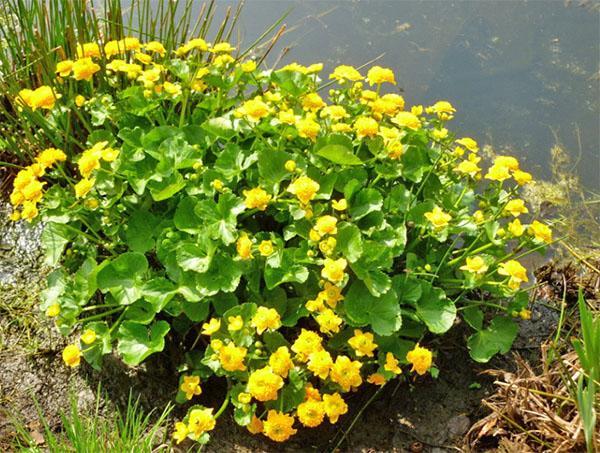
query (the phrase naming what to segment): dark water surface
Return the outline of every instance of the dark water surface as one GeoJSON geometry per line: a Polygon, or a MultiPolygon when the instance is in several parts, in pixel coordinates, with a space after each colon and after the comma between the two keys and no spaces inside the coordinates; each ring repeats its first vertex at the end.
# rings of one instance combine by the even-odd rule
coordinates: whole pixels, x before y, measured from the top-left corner
{"type": "MultiPolygon", "coordinates": [[[[394,68],[398,82],[408,104],[430,104],[440,99],[448,99],[459,112],[449,126],[458,133],[474,137],[482,144],[490,144],[497,150],[508,150],[523,160],[523,166],[539,177],[549,177],[550,149],[555,142],[554,130],[572,158],[584,185],[592,191],[600,191],[600,9],[597,1],[540,0],[530,1],[497,0],[492,1],[356,0],[307,1],[303,0],[247,0],[241,17],[239,30],[242,46],[248,45],[283,14],[292,9],[285,21],[289,30],[278,43],[278,49],[291,48],[279,64],[297,61],[301,63],[320,62],[325,64],[324,77],[338,64],[362,65],[383,53],[377,64],[394,68]]],[[[219,19],[227,7],[238,3],[232,0],[217,0],[219,19]]],[[[279,52],[272,52],[270,63],[275,63],[279,52]]]]}

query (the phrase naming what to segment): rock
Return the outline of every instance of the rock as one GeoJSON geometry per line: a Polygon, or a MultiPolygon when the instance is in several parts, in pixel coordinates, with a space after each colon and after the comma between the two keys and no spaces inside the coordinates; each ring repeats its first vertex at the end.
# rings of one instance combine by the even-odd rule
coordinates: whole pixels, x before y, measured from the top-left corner
{"type": "Polygon", "coordinates": [[[463,414],[461,414],[452,418],[448,421],[447,428],[448,435],[449,439],[453,439],[460,436],[464,435],[468,430],[471,424],[469,417],[463,414]]]}

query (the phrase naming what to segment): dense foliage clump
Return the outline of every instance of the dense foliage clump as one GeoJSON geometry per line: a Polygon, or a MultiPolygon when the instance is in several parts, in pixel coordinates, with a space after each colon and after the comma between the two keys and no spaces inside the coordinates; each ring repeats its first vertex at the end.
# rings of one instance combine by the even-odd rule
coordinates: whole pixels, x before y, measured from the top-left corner
{"type": "Polygon", "coordinates": [[[236,59],[231,44],[193,39],[169,54],[160,42],[127,38],[113,42],[81,44],[72,59],[57,63],[55,85],[25,88],[12,100],[25,121],[38,126],[40,137],[50,130],[48,148],[15,177],[12,220],[44,221],[48,264],[58,267],[49,277],[42,308],[64,334],[80,332],[80,341],[63,350],[65,364],[76,367],[82,358],[98,369],[104,355],[115,351],[131,366],[162,350],[169,332],[178,332],[185,355],[177,398],[180,403],[201,398],[201,382],[215,376],[228,380],[228,393],[220,411],[195,404],[175,427],[174,439],[205,441],[229,400],[235,407],[235,421],[278,442],[287,440],[299,426],[316,427],[326,419],[335,424],[348,409],[343,395],[367,383],[380,386],[402,374],[437,374],[434,364],[435,339],[462,319],[473,331],[467,342],[473,359],[482,362],[509,350],[518,328],[513,318],[528,318],[526,287],[529,276],[519,259],[553,241],[550,228],[538,220],[523,220],[529,209],[517,193],[532,178],[512,156],[498,156],[484,167],[476,140],[456,137],[445,127],[457,112],[448,101],[408,108],[401,95],[392,91],[396,83],[393,71],[374,65],[365,76],[352,66],[339,66],[322,81],[322,65],[291,64],[275,71],[260,69],[252,59],[236,59]]]}

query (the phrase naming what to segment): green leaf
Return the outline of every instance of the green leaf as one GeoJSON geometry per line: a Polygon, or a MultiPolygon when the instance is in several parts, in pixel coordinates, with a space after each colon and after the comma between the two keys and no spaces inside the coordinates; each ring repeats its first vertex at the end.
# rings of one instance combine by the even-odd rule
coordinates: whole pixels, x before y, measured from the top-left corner
{"type": "Polygon", "coordinates": [[[154,201],[162,201],[172,197],[186,186],[186,182],[182,175],[178,172],[175,172],[167,178],[164,178],[160,181],[150,181],[147,186],[149,189],[152,197],[154,201]]]}
{"type": "Polygon", "coordinates": [[[207,271],[211,263],[215,248],[214,242],[209,241],[202,241],[198,243],[183,242],[178,245],[176,253],[176,260],[180,267],[185,271],[192,271],[202,273],[207,271]]]}
{"type": "Polygon", "coordinates": [[[210,307],[210,303],[206,301],[192,302],[186,301],[182,301],[182,307],[185,314],[191,321],[196,322],[200,322],[206,320],[209,312],[210,307]]]}
{"type": "Polygon", "coordinates": [[[297,71],[285,70],[271,72],[271,82],[279,86],[284,91],[290,94],[294,97],[298,97],[306,92],[306,87],[309,82],[308,76],[297,71]]]}
{"type": "Polygon", "coordinates": [[[220,195],[217,204],[212,200],[204,200],[198,203],[195,208],[195,213],[203,222],[210,237],[216,240],[221,239],[223,243],[228,244],[235,242],[237,229],[237,216],[245,210],[245,205],[243,200],[231,193],[225,193],[220,195]]]}
{"type": "Polygon", "coordinates": [[[234,128],[233,122],[230,118],[219,117],[215,118],[212,118],[202,124],[202,128],[207,132],[212,135],[216,138],[230,139],[236,135],[234,128]]]}
{"type": "Polygon", "coordinates": [[[422,147],[409,146],[407,150],[402,157],[403,170],[402,173],[403,177],[413,182],[417,183],[421,181],[425,172],[430,168],[430,161],[425,149],[421,148],[422,147]]]}
{"type": "Polygon", "coordinates": [[[153,353],[162,351],[164,347],[164,339],[170,328],[169,323],[162,320],[153,324],[150,328],[137,322],[131,321],[123,321],[119,328],[117,333],[118,343],[117,349],[126,364],[133,366],[139,365],[144,359],[153,353]]]}
{"type": "Polygon", "coordinates": [[[242,274],[242,265],[239,261],[235,261],[229,256],[225,254],[217,253],[213,258],[208,271],[202,274],[197,274],[196,279],[198,289],[204,294],[210,296],[215,295],[218,291],[233,292],[237,288],[242,274]]]}
{"type": "Polygon", "coordinates": [[[384,209],[391,212],[398,212],[403,213],[407,211],[409,207],[411,199],[411,193],[405,186],[401,184],[396,184],[391,190],[385,200],[384,209]]]}
{"type": "Polygon", "coordinates": [[[476,306],[469,306],[460,311],[463,318],[473,329],[478,330],[482,330],[484,316],[483,311],[476,306]]]}
{"type": "Polygon", "coordinates": [[[294,254],[297,249],[287,248],[283,250],[281,261],[277,267],[272,266],[272,260],[267,261],[264,273],[264,279],[268,289],[272,289],[285,282],[293,282],[304,283],[307,279],[309,274],[307,267],[294,263],[294,254]]]}
{"type": "Polygon", "coordinates": [[[121,255],[106,264],[103,264],[97,275],[97,280],[98,288],[102,290],[106,290],[110,288],[120,287],[124,287],[128,288],[134,286],[138,277],[142,275],[148,268],[148,262],[146,258],[143,254],[135,252],[129,252],[121,255]]]}
{"type": "Polygon", "coordinates": [[[392,286],[396,292],[401,303],[415,304],[420,298],[422,294],[422,287],[420,281],[411,277],[407,274],[402,275],[395,275],[392,279],[392,286]]]}
{"type": "Polygon", "coordinates": [[[174,216],[174,223],[177,229],[192,234],[198,234],[202,229],[202,219],[196,215],[195,210],[197,202],[193,197],[183,197],[177,207],[174,216]]]}
{"type": "Polygon", "coordinates": [[[392,259],[391,250],[383,244],[372,241],[365,241],[363,249],[365,249],[361,257],[355,262],[350,265],[357,277],[363,281],[373,296],[377,297],[387,292],[391,286],[391,278],[382,270],[389,269],[392,263],[392,259]]]}
{"type": "Polygon", "coordinates": [[[253,164],[257,161],[257,154],[241,148],[237,145],[230,143],[228,143],[218,156],[216,161],[214,164],[214,169],[221,173],[227,180],[231,180],[234,178],[239,176],[253,164]]]}
{"type": "Polygon", "coordinates": [[[496,353],[506,354],[509,351],[516,337],[518,329],[517,325],[510,319],[506,317],[497,317],[493,319],[488,327],[470,336],[467,343],[470,355],[475,361],[482,363],[488,362],[496,353]]]}
{"type": "Polygon", "coordinates": [[[127,229],[125,235],[127,244],[131,250],[135,252],[144,253],[154,248],[155,243],[154,236],[154,229],[158,223],[158,219],[154,215],[147,211],[141,210],[137,210],[132,214],[127,223],[127,229]]]}
{"type": "Polygon", "coordinates": [[[417,303],[416,312],[419,317],[427,326],[430,332],[437,334],[441,334],[449,330],[452,326],[456,317],[456,308],[453,302],[447,298],[443,290],[439,288],[433,288],[429,282],[422,282],[422,293],[421,297],[417,303]]]}
{"type": "Polygon", "coordinates": [[[361,219],[373,211],[379,211],[383,204],[383,198],[380,192],[375,189],[370,188],[366,188],[359,191],[355,196],[351,203],[349,210],[350,216],[355,220],[361,219]]]}
{"type": "Polygon", "coordinates": [[[359,228],[352,224],[347,222],[342,222],[338,225],[337,246],[350,263],[357,261],[361,256],[363,252],[363,242],[359,228]]]}
{"type": "Polygon", "coordinates": [[[45,256],[44,263],[50,266],[55,266],[59,262],[65,247],[74,237],[74,232],[65,224],[50,222],[45,225],[41,238],[41,243],[45,252],[45,256]]]}
{"type": "Polygon", "coordinates": [[[400,310],[396,293],[393,289],[388,290],[386,293],[378,297],[373,296],[369,290],[363,282],[358,280],[352,284],[344,299],[344,306],[346,310],[346,314],[351,325],[360,326],[370,326],[377,335],[388,336],[400,329],[402,322],[400,310]]]}
{"type": "Polygon", "coordinates": [[[274,152],[272,149],[263,149],[258,152],[258,168],[260,177],[264,180],[268,188],[271,188],[280,182],[290,174],[285,168],[285,162],[292,159],[294,155],[281,151],[274,152]]]}
{"type": "Polygon", "coordinates": [[[363,163],[361,159],[357,156],[348,148],[342,145],[334,144],[330,144],[332,145],[327,145],[317,150],[316,154],[334,163],[341,165],[362,165],[363,163]]]}
{"type": "Polygon", "coordinates": [[[153,320],[156,313],[152,304],[144,300],[138,300],[127,307],[125,311],[125,319],[132,321],[138,322],[141,324],[149,324],[153,320]]]}
{"type": "Polygon", "coordinates": [[[146,281],[142,289],[142,295],[146,301],[153,305],[155,313],[161,312],[162,310],[174,296],[176,294],[177,290],[173,282],[163,277],[162,276],[146,281]]]}

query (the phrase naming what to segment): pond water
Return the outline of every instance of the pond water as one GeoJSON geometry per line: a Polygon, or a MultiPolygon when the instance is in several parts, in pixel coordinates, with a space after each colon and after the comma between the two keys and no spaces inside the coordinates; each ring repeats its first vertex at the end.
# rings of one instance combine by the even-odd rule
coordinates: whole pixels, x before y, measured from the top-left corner
{"type": "MultiPolygon", "coordinates": [[[[593,191],[600,190],[600,25],[600,5],[597,0],[473,1],[332,0],[328,1],[285,0],[248,0],[242,12],[239,29],[242,46],[248,45],[283,14],[290,11],[285,21],[288,31],[278,44],[278,49],[290,48],[279,64],[297,61],[301,63],[322,62],[326,65],[323,74],[342,63],[359,66],[382,54],[377,64],[394,68],[400,88],[408,104],[430,104],[440,99],[450,100],[458,112],[451,126],[457,133],[474,137],[482,144],[491,144],[495,150],[508,150],[524,161],[523,166],[539,177],[549,178],[550,149],[555,142],[555,132],[572,158],[574,169],[580,176],[584,186],[593,191]]],[[[221,17],[227,6],[235,6],[237,1],[219,0],[217,18],[221,17]]],[[[277,60],[280,52],[272,52],[270,64],[277,60]]]]}

